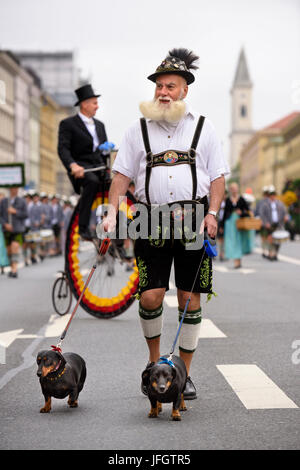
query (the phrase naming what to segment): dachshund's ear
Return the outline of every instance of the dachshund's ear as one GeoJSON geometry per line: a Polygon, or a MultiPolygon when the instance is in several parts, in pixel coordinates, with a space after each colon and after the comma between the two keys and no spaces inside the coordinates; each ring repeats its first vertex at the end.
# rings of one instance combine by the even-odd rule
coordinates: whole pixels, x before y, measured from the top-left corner
{"type": "Polygon", "coordinates": [[[150,371],[149,369],[145,369],[142,374],[142,382],[144,386],[148,386],[149,384],[150,371]]]}
{"type": "Polygon", "coordinates": [[[172,372],[173,380],[176,378],[177,372],[175,367],[172,367],[172,372]]]}

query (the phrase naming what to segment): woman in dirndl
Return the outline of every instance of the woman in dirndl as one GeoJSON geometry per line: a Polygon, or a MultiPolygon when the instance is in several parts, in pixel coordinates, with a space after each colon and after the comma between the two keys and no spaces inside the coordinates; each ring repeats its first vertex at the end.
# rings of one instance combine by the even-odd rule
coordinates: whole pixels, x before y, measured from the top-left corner
{"type": "Polygon", "coordinates": [[[4,267],[9,266],[9,260],[7,254],[5,241],[2,229],[2,225],[0,223],[0,264],[1,274],[5,273],[4,272],[4,267]]]}
{"type": "Polygon", "coordinates": [[[243,230],[238,230],[236,226],[236,221],[241,217],[248,216],[250,212],[248,204],[244,198],[239,193],[239,188],[237,183],[231,183],[229,187],[229,196],[226,198],[223,218],[224,234],[224,248],[225,258],[234,260],[234,269],[237,269],[241,267],[241,260],[243,255],[249,253],[249,231],[243,230]]]}
{"type": "MultiPolygon", "coordinates": [[[[1,222],[0,225],[0,270],[2,275],[4,272],[4,267],[8,266],[9,264],[9,260],[7,254],[5,241],[4,237],[1,222]]],[[[0,193],[0,200],[4,198],[4,194],[2,193],[0,193]]]]}

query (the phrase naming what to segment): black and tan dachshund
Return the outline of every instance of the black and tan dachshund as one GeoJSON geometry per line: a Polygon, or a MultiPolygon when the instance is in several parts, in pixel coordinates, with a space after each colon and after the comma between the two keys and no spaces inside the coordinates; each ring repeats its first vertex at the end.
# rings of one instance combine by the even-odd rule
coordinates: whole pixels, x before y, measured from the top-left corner
{"type": "Polygon", "coordinates": [[[183,411],[187,409],[183,398],[183,393],[186,385],[187,373],[184,361],[180,357],[173,355],[172,360],[168,360],[168,356],[163,356],[151,367],[144,370],[142,374],[142,380],[147,389],[147,393],[151,404],[151,409],[148,415],[151,418],[155,418],[162,411],[162,407],[161,403],[173,403],[172,415],[172,419],[179,422],[181,419],[180,411],[183,411]]]}
{"type": "Polygon", "coordinates": [[[41,388],[45,399],[45,403],[44,407],[40,409],[40,413],[48,413],[51,409],[51,396],[60,399],[69,396],[68,405],[72,408],[78,407],[78,396],[82,389],[86,378],[86,366],[85,362],[78,354],[72,353],[65,353],[63,356],[58,350],[43,350],[38,353],[37,358],[37,362],[38,366],[37,375],[40,379],[41,388]]]}

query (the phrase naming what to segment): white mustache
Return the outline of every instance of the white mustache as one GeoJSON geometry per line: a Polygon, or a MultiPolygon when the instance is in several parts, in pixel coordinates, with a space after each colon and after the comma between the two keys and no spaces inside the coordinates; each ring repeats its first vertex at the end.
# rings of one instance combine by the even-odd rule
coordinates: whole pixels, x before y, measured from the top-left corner
{"type": "Polygon", "coordinates": [[[161,97],[157,99],[159,100],[157,101],[168,101],[170,103],[174,101],[169,97],[161,97]]]}
{"type": "Polygon", "coordinates": [[[154,101],[146,102],[142,102],[140,105],[140,110],[144,117],[149,118],[153,120],[158,121],[164,120],[168,122],[178,122],[183,116],[185,112],[185,102],[182,100],[175,101],[168,97],[164,98],[160,97],[154,101]],[[160,103],[161,100],[165,100],[169,101],[169,106],[167,107],[160,103]]]}

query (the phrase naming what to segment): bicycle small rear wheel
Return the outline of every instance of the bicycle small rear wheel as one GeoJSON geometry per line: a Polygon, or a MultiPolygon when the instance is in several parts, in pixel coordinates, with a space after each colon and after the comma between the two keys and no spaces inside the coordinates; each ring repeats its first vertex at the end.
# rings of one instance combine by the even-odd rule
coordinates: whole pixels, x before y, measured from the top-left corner
{"type": "Polygon", "coordinates": [[[62,316],[68,313],[71,307],[72,301],[72,294],[66,274],[56,279],[53,285],[52,292],[52,302],[54,309],[58,314],[62,316]]]}
{"type": "MultiPolygon", "coordinates": [[[[79,210],[79,202],[72,215],[69,225],[66,240],[65,268],[73,295],[78,300],[83,290],[86,281],[93,265],[97,266],[89,284],[84,293],[80,303],[81,307],[88,313],[98,318],[103,318],[107,319],[119,315],[129,308],[135,299],[134,294],[137,292],[139,280],[138,271],[134,256],[128,264],[125,259],[118,254],[114,243],[111,243],[111,249],[108,250],[104,257],[98,254],[95,245],[100,240],[90,241],[85,241],[80,237],[78,232],[79,210]]],[[[95,213],[98,207],[108,205],[108,186],[106,190],[98,193],[93,203],[91,219],[95,225],[95,213]]],[[[128,197],[126,202],[122,203],[120,209],[127,218],[131,216],[130,213],[133,202],[128,197]]]]}

